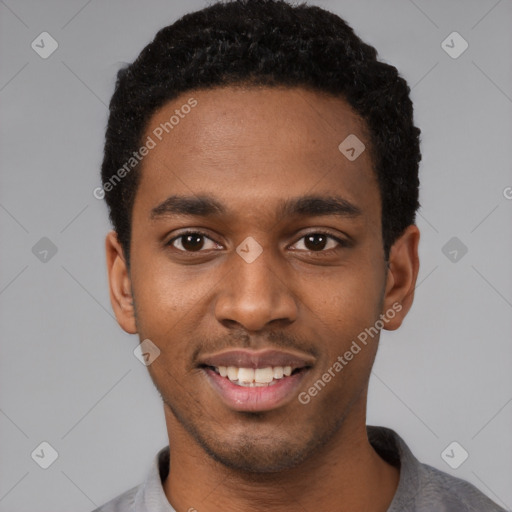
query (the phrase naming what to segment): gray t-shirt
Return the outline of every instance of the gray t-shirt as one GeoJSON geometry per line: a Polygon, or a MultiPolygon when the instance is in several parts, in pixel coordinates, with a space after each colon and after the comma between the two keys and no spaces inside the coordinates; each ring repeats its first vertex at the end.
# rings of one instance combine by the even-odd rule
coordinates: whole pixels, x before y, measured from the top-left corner
{"type": "MultiPolygon", "coordinates": [[[[368,436],[372,445],[383,459],[400,468],[400,475],[398,488],[387,512],[507,512],[487,497],[471,484],[465,481],[447,474],[428,465],[420,463],[414,456],[404,441],[393,430],[382,427],[367,426],[368,436]]],[[[169,446],[159,451],[144,482],[115,498],[92,512],[176,512],[167,499],[163,489],[162,483],[167,477],[169,469],[169,446]]]]}

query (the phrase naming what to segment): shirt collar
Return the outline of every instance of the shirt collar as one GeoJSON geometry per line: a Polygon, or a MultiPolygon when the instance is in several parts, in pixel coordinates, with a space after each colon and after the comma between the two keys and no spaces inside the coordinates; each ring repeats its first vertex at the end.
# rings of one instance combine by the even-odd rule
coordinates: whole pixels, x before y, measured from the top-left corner
{"type": "Polygon", "coordinates": [[[155,512],[175,512],[175,510],[168,501],[163,488],[163,482],[167,478],[169,470],[170,455],[169,446],[166,446],[159,451],[154,460],[150,470],[143,484],[139,489],[135,496],[134,507],[134,511],[155,512]]]}

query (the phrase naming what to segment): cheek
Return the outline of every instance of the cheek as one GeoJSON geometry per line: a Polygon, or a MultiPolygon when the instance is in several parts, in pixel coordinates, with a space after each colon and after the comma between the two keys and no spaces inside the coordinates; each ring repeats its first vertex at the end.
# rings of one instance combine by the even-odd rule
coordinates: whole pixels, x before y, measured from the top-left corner
{"type": "Polygon", "coordinates": [[[382,302],[383,280],[382,274],[369,266],[359,268],[355,265],[351,265],[336,271],[331,271],[320,279],[316,278],[303,282],[303,296],[306,304],[314,312],[337,333],[358,334],[352,330],[362,329],[373,324],[378,317],[382,302]]]}
{"type": "MultiPolygon", "coordinates": [[[[141,251],[133,267],[132,284],[136,308],[138,332],[141,339],[149,339],[158,346],[161,351],[159,362],[163,362],[167,368],[173,368],[173,374],[187,371],[187,367],[183,367],[184,362],[192,361],[194,347],[197,347],[197,341],[193,344],[191,340],[197,340],[202,330],[200,323],[207,318],[209,291],[219,282],[215,272],[194,274],[189,268],[184,270],[170,263],[168,258],[153,254],[145,254],[141,251]]],[[[160,375],[159,368],[154,368],[154,373],[160,375]]]]}
{"type": "Polygon", "coordinates": [[[343,289],[332,293],[328,298],[321,301],[315,317],[317,337],[316,344],[321,350],[318,368],[304,390],[310,397],[323,395],[316,404],[319,409],[344,408],[359,396],[359,392],[366,387],[378,347],[379,333],[374,326],[379,317],[379,307],[380,297],[373,286],[363,286],[357,282],[345,281],[343,289]]]}
{"type": "MultiPolygon", "coordinates": [[[[189,267],[180,268],[180,266],[171,263],[164,251],[140,250],[134,254],[132,277],[133,292],[140,315],[141,322],[152,322],[170,324],[183,316],[197,305],[208,286],[208,275],[194,276],[189,267]]],[[[152,324],[147,326],[153,328],[152,324]]]]}
{"type": "Polygon", "coordinates": [[[305,292],[304,297],[308,297],[305,310],[315,326],[316,342],[322,353],[321,372],[327,372],[341,356],[342,357],[343,371],[333,373],[337,375],[333,389],[338,388],[344,382],[353,385],[365,378],[375,357],[380,332],[375,329],[381,310],[383,277],[372,265],[360,266],[352,265],[325,279],[316,282],[316,287],[309,284],[304,287],[305,292]]]}

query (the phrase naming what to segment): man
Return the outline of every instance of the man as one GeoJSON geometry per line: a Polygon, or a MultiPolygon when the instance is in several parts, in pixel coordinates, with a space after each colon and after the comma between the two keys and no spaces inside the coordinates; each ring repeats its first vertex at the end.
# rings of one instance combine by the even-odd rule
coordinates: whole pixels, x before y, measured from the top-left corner
{"type": "Polygon", "coordinates": [[[141,338],[141,353],[163,401],[170,447],[161,449],[145,482],[106,504],[99,511],[329,511],[502,511],[472,485],[418,462],[394,430],[365,426],[368,383],[381,329],[397,330],[412,305],[419,265],[418,254],[419,231],[414,223],[418,202],[419,129],[415,127],[408,86],[393,67],[377,61],[375,49],[363,43],[342,19],[317,7],[296,6],[277,0],[235,0],[189,14],[162,30],[131,65],[120,71],[111,104],[102,171],[103,189],[114,228],[106,240],[111,302],[121,328],[141,338]]]}

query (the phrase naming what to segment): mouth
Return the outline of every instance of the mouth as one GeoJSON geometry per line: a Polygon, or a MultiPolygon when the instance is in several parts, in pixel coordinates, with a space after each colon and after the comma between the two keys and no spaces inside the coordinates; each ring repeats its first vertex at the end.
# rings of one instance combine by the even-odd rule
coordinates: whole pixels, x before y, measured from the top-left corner
{"type": "Polygon", "coordinates": [[[254,352],[242,350],[226,352],[204,358],[199,366],[206,376],[209,383],[220,400],[232,410],[249,412],[268,411],[279,408],[290,402],[297,395],[299,386],[313,365],[313,359],[300,355],[275,351],[266,351],[254,352]]]}

